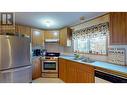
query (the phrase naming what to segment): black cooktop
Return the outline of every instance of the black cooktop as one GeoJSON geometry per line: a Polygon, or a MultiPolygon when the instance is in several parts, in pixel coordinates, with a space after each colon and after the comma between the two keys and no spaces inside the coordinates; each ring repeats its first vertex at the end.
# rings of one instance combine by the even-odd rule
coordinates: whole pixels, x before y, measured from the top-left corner
{"type": "Polygon", "coordinates": [[[45,56],[52,57],[59,57],[60,55],[60,53],[52,52],[46,52],[45,56]]]}

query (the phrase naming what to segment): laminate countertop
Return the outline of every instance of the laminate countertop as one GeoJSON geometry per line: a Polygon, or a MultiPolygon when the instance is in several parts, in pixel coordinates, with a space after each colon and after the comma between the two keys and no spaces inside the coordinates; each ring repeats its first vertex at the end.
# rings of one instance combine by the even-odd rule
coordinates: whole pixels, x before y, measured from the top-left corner
{"type": "Polygon", "coordinates": [[[33,60],[38,59],[43,60],[43,57],[41,56],[32,56],[31,60],[33,60]]]}
{"type": "Polygon", "coordinates": [[[110,63],[106,62],[96,61],[91,63],[83,62],[80,60],[75,60],[73,56],[63,56],[65,55],[59,57],[61,58],[72,61],[77,62],[83,64],[90,65],[95,67],[95,69],[104,70],[102,71],[107,71],[108,73],[112,73],[120,76],[125,77],[127,78],[127,66],[122,66],[110,63]]]}

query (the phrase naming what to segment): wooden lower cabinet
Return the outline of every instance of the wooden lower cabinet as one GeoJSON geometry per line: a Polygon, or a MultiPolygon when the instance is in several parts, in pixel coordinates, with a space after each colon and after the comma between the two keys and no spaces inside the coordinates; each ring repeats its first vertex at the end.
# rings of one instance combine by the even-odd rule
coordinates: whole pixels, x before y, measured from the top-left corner
{"type": "Polygon", "coordinates": [[[32,63],[32,79],[35,79],[41,77],[42,73],[42,69],[41,68],[42,66],[40,58],[35,58],[32,63]]]}
{"type": "Polygon", "coordinates": [[[66,67],[66,60],[60,59],[59,60],[59,78],[61,78],[65,83],[66,81],[66,70],[67,72],[66,67]]]}
{"type": "Polygon", "coordinates": [[[93,83],[95,82],[94,73],[94,67],[92,66],[79,63],[67,60],[60,58],[59,59],[59,78],[61,79],[66,83],[93,83]]]}

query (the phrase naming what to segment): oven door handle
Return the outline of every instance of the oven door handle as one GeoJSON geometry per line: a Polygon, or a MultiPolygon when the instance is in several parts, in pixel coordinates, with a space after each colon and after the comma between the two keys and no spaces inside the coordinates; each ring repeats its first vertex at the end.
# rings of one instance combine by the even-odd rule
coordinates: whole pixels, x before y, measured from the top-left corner
{"type": "Polygon", "coordinates": [[[42,61],[45,62],[58,62],[56,61],[42,61]]]}

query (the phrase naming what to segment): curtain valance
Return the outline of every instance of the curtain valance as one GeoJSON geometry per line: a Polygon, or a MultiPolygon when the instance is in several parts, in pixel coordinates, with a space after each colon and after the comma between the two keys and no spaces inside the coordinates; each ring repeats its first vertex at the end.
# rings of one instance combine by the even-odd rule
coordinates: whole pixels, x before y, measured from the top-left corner
{"type": "Polygon", "coordinates": [[[90,37],[94,38],[95,37],[107,35],[109,30],[109,22],[104,22],[106,23],[97,24],[99,25],[94,25],[90,27],[83,28],[79,30],[73,31],[72,34],[73,39],[81,39],[92,38],[90,37]]]}

